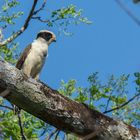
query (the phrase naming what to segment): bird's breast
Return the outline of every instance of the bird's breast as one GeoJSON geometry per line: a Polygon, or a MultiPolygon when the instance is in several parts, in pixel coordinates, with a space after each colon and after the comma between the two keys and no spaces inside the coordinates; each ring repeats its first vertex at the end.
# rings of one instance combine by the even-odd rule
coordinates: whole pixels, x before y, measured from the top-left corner
{"type": "Polygon", "coordinates": [[[46,56],[47,56],[48,51],[48,47],[47,45],[45,46],[44,44],[44,46],[40,44],[34,43],[33,43],[29,54],[28,55],[25,61],[23,69],[24,71],[24,68],[30,68],[31,72],[32,70],[31,75],[33,74],[34,75],[38,74],[41,70],[44,64],[46,56]]]}

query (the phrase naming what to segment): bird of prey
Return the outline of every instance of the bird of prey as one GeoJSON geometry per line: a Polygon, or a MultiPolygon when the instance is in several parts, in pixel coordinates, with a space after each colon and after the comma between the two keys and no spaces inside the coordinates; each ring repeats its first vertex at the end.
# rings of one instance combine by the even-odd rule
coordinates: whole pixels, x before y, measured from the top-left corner
{"type": "MultiPolygon", "coordinates": [[[[48,53],[48,49],[49,45],[53,42],[56,42],[56,37],[54,33],[50,31],[46,30],[41,30],[37,35],[36,40],[34,40],[31,44],[27,46],[21,55],[18,61],[17,60],[16,68],[23,71],[24,74],[28,76],[26,77],[30,77],[37,80],[39,79],[39,75],[42,68],[44,64],[45,60],[46,57],[48,53]]],[[[10,93],[8,90],[3,91],[5,92],[0,93],[0,96],[5,97],[10,93]]]]}

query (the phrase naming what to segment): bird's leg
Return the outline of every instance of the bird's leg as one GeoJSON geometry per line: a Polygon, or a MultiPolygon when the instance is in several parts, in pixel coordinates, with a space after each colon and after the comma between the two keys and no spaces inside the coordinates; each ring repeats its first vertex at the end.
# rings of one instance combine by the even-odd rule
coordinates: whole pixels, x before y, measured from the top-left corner
{"type": "Polygon", "coordinates": [[[32,67],[28,65],[28,67],[24,66],[23,71],[24,74],[28,77],[30,77],[31,73],[32,67]]]}
{"type": "Polygon", "coordinates": [[[39,75],[38,73],[34,79],[37,81],[39,80],[39,75]]]}

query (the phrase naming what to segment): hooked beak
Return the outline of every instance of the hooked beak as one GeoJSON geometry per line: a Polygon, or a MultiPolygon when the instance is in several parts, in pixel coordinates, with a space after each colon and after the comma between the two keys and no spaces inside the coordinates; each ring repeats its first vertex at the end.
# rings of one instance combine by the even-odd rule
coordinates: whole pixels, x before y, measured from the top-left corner
{"type": "Polygon", "coordinates": [[[56,39],[54,39],[53,42],[56,42],[56,39]]]}
{"type": "Polygon", "coordinates": [[[53,42],[56,42],[56,36],[53,36],[53,42]]]}

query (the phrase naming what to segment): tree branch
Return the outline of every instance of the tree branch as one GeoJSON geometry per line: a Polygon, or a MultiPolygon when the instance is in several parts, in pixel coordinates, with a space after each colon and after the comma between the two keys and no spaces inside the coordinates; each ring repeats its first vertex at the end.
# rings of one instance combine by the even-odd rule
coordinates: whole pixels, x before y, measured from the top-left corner
{"type": "Polygon", "coordinates": [[[44,9],[46,4],[47,0],[44,0],[43,4],[42,2],[42,5],[38,10],[34,11],[33,15],[35,15],[44,9]]]}
{"type": "Polygon", "coordinates": [[[41,21],[40,22],[48,23],[49,21],[50,20],[45,20],[43,19],[39,16],[36,16],[34,17],[31,18],[34,19],[41,21]]]}
{"type": "Polygon", "coordinates": [[[57,140],[57,138],[60,132],[60,130],[58,130],[54,139],[55,140],[57,140]]]}
{"type": "Polygon", "coordinates": [[[111,92],[109,97],[107,101],[106,108],[105,106],[105,111],[104,111],[105,113],[108,109],[109,104],[111,100],[111,98],[112,92],[111,92]]]}
{"type": "Polygon", "coordinates": [[[140,2],[140,0],[134,0],[132,1],[136,4],[140,2]]]}
{"type": "Polygon", "coordinates": [[[140,19],[137,18],[125,5],[119,0],[115,0],[116,2],[127,14],[129,16],[133,19],[133,22],[134,20],[136,24],[137,23],[140,27],[140,19]]]}
{"type": "Polygon", "coordinates": [[[12,66],[7,63],[0,61],[0,92],[6,89],[10,90],[11,92],[7,98],[7,100],[26,111],[33,115],[50,124],[54,126],[58,129],[70,133],[77,135],[81,138],[94,133],[94,136],[98,137],[98,139],[105,140],[109,138],[114,140],[119,139],[125,140],[129,137],[131,139],[140,139],[140,130],[137,129],[120,121],[115,120],[95,110],[91,109],[86,105],[79,103],[68,98],[63,95],[59,94],[59,92],[51,88],[43,83],[35,81],[34,79],[28,78],[19,70],[12,66]],[[100,129],[100,133],[96,132],[100,129]]]}
{"type": "Polygon", "coordinates": [[[55,129],[49,136],[46,140],[50,140],[54,134],[55,135],[58,131],[58,129],[55,129]]]}
{"type": "Polygon", "coordinates": [[[105,114],[111,112],[115,110],[117,110],[125,106],[131,102],[137,97],[140,96],[140,93],[137,94],[130,99],[128,101],[121,105],[109,110],[102,112],[105,114]]]}
{"type": "Polygon", "coordinates": [[[2,107],[13,111],[13,108],[8,106],[2,105],[0,103],[0,107],[2,107]]]}
{"type": "Polygon", "coordinates": [[[24,25],[22,26],[20,30],[19,30],[11,36],[2,42],[0,42],[0,47],[5,45],[11,42],[15,39],[26,30],[28,26],[30,21],[33,14],[38,1],[39,0],[34,0],[32,7],[26,20],[25,21],[24,25]]]}
{"type": "Polygon", "coordinates": [[[21,119],[21,112],[22,111],[18,112],[17,117],[18,115],[18,121],[20,129],[20,133],[21,133],[22,140],[26,140],[26,138],[24,134],[23,127],[21,119]]]}

